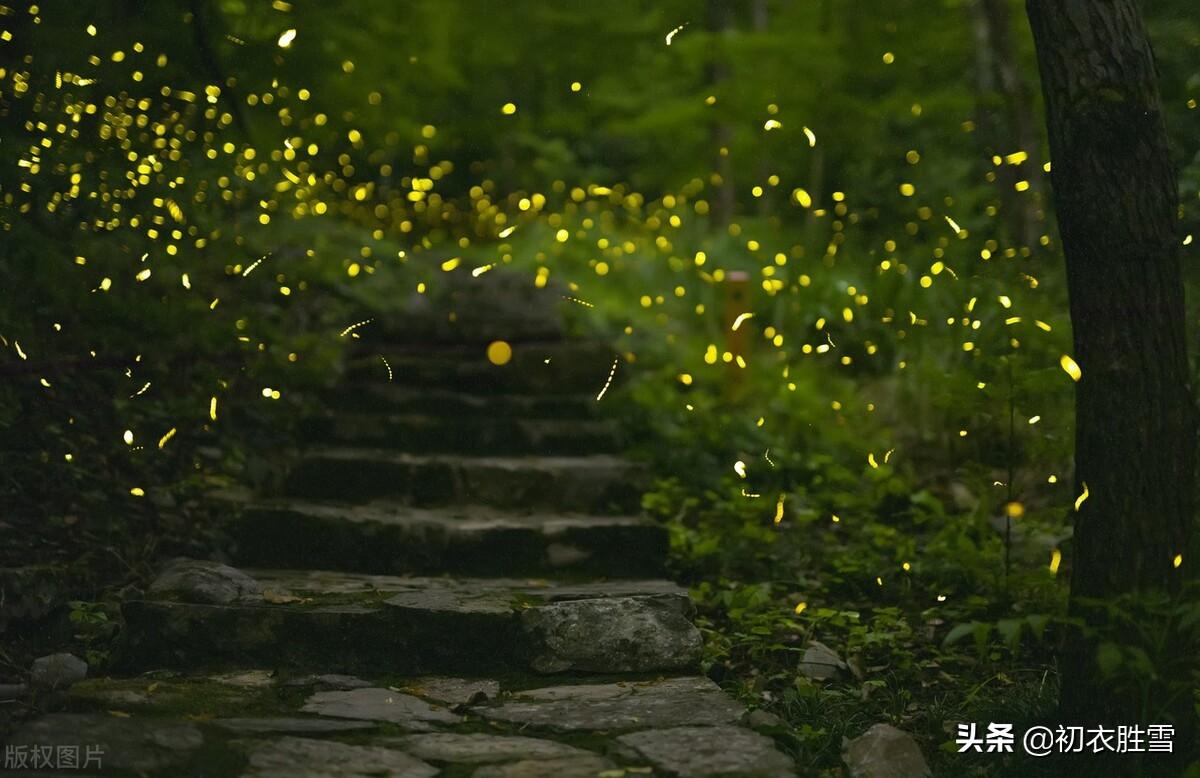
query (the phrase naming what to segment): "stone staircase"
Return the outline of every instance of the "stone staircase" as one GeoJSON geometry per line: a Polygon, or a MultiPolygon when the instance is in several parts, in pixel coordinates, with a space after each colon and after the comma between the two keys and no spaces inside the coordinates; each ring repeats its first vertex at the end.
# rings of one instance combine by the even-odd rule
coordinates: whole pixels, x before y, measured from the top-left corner
{"type": "Polygon", "coordinates": [[[598,344],[565,339],[553,296],[514,286],[501,274],[467,287],[449,303],[457,320],[447,325],[444,311],[404,310],[374,337],[360,341],[345,376],[325,397],[326,411],[304,425],[308,443],[280,495],[224,503],[233,567],[200,560],[174,560],[143,597],[124,602],[123,678],[95,678],[73,687],[70,712],[44,716],[17,733],[17,744],[100,743],[106,747],[105,771],[171,775],[589,776],[780,776],[793,774],[792,763],[769,738],[748,727],[746,711],[697,672],[702,644],[687,591],[662,577],[667,548],[666,530],[638,514],[643,473],[637,464],[620,458],[621,431],[597,414],[596,394],[608,377],[614,354],[598,344]],[[512,360],[497,366],[484,356],[488,341],[511,339],[512,360]]]}

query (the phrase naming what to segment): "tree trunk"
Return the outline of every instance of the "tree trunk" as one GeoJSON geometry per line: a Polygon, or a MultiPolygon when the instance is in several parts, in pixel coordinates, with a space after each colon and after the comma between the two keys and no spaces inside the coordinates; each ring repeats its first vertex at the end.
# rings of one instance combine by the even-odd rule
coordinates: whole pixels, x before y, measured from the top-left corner
{"type": "MultiPolygon", "coordinates": [[[[1156,80],[1155,64],[1137,0],[1027,0],[1045,99],[1056,210],[1065,255],[1075,354],[1083,375],[1076,385],[1076,489],[1089,495],[1076,513],[1071,598],[1072,612],[1089,619],[1088,601],[1133,592],[1172,589],[1180,583],[1186,566],[1176,571],[1172,559],[1185,551],[1193,524],[1196,451],[1196,423],[1189,376],[1177,225],[1179,200],[1156,80]]],[[[1101,689],[1093,647],[1076,642],[1075,656],[1063,658],[1062,710],[1070,720],[1138,724],[1135,700],[1106,697],[1101,689]]]]}

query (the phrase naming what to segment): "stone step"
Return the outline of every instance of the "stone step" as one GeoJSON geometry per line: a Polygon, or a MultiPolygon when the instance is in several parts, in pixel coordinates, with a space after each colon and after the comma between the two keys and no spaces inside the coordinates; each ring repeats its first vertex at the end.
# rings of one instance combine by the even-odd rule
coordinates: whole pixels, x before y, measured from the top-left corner
{"type": "Polygon", "coordinates": [[[385,300],[364,300],[365,306],[378,311],[370,324],[357,330],[363,341],[429,343],[486,343],[499,338],[511,341],[561,338],[565,333],[562,311],[570,304],[562,300],[567,291],[552,284],[544,288],[535,287],[527,275],[490,272],[475,277],[460,272],[440,277],[427,294],[396,290],[385,300]]]}
{"type": "Polygon", "coordinates": [[[460,504],[482,504],[502,509],[525,510],[548,509],[603,514],[636,512],[640,503],[639,474],[636,464],[608,455],[569,457],[470,457],[443,455],[416,455],[379,449],[329,448],[309,451],[289,475],[285,488],[287,496],[324,500],[364,502],[376,499],[391,499],[417,506],[460,504]]]}
{"type": "Polygon", "coordinates": [[[406,415],[413,414],[443,417],[509,417],[527,419],[548,419],[587,418],[596,411],[595,395],[571,394],[521,395],[511,394],[487,396],[474,393],[432,388],[419,389],[381,380],[377,375],[375,380],[335,386],[321,393],[325,405],[337,411],[347,411],[406,415]]]}
{"type": "Polygon", "coordinates": [[[612,422],[596,420],[526,419],[501,414],[475,417],[425,415],[421,414],[373,414],[340,412],[307,419],[303,425],[302,434],[306,440],[341,445],[362,445],[403,450],[415,453],[468,453],[473,455],[518,454],[574,455],[617,452],[621,447],[618,430],[612,422]]]}
{"type": "Polygon", "coordinates": [[[467,673],[530,671],[541,673],[652,673],[688,670],[700,662],[701,636],[692,623],[693,606],[685,590],[662,579],[578,583],[535,579],[397,577],[314,571],[241,571],[211,562],[175,560],[151,586],[145,599],[126,600],[122,606],[125,627],[120,666],[128,670],[264,666],[327,672],[372,672],[376,674],[467,673]]]}
{"type": "MultiPolygon", "coordinates": [[[[452,347],[409,349],[377,345],[359,350],[360,356],[350,358],[343,381],[351,385],[364,381],[377,381],[387,377],[390,368],[391,382],[403,385],[429,387],[484,394],[530,393],[537,394],[590,393],[594,398],[613,375],[614,351],[606,345],[573,341],[511,343],[511,359],[504,365],[495,365],[488,360],[486,346],[452,347]]],[[[622,380],[624,376],[618,365],[617,373],[622,380]]]]}
{"type": "MultiPolygon", "coordinates": [[[[723,776],[779,778],[796,774],[791,760],[753,726],[770,729],[775,725],[746,711],[706,678],[689,676],[547,686],[546,679],[519,675],[491,678],[300,675],[244,667],[235,672],[171,677],[164,673],[132,678],[92,677],[71,688],[65,701],[71,712],[47,714],[20,725],[7,744],[28,754],[32,749],[89,746],[105,770],[134,774],[177,775],[307,776],[311,775],[504,778],[594,778],[609,775],[666,775],[688,778],[723,776]]],[[[80,766],[87,756],[80,747],[80,766]]]]}
{"type": "Polygon", "coordinates": [[[385,574],[420,573],[462,573],[481,575],[591,574],[613,577],[662,575],[668,550],[667,529],[640,517],[508,513],[476,506],[430,510],[386,503],[357,506],[286,501],[271,501],[231,507],[224,527],[234,544],[233,557],[240,564],[263,567],[305,567],[385,574]]]}

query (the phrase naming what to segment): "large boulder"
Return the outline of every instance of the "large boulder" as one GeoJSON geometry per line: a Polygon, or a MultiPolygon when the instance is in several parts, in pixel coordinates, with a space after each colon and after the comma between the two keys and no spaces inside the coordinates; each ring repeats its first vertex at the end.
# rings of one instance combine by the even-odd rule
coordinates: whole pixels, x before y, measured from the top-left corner
{"type": "Polygon", "coordinates": [[[846,743],[843,750],[843,760],[847,766],[850,778],[923,778],[932,774],[918,746],[910,735],[888,724],[881,723],[873,726],[861,736],[846,743]]]}
{"type": "Polygon", "coordinates": [[[564,601],[526,610],[521,615],[521,626],[532,647],[531,666],[535,671],[549,673],[570,671],[616,673],[690,669],[699,663],[702,637],[691,621],[693,606],[685,595],[654,595],[637,597],[619,597],[564,601]]]}
{"type": "Polygon", "coordinates": [[[167,565],[149,588],[151,594],[190,603],[223,605],[245,599],[261,599],[262,591],[260,585],[251,577],[233,567],[215,562],[189,559],[176,559],[167,565]]]}
{"type": "Polygon", "coordinates": [[[37,658],[32,664],[30,682],[34,687],[49,688],[64,688],[85,679],[88,671],[88,663],[69,653],[58,653],[37,658]]]}

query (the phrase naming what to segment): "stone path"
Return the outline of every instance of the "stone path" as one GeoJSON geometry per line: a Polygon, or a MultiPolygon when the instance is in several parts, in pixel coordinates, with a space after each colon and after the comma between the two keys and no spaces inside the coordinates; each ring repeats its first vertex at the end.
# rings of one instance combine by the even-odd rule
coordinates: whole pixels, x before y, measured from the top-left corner
{"type": "Polygon", "coordinates": [[[309,443],[279,495],[253,499],[227,494],[222,504],[234,567],[198,560],[174,560],[142,597],[125,602],[120,677],[87,679],[71,688],[66,712],[44,715],[14,734],[13,746],[100,746],[103,768],[64,772],[225,776],[472,776],[476,778],[664,776],[787,776],[795,769],[770,738],[746,726],[747,712],[697,671],[702,643],[686,591],[661,577],[668,544],[664,529],[637,514],[642,472],[620,456],[621,432],[596,414],[595,394],[608,376],[613,356],[607,348],[564,338],[553,295],[519,288],[498,272],[456,292],[454,325],[444,322],[444,312],[410,305],[362,341],[344,378],[326,395],[327,412],[305,425],[309,443]],[[488,341],[511,340],[512,361],[497,367],[484,357],[488,341]]]}

